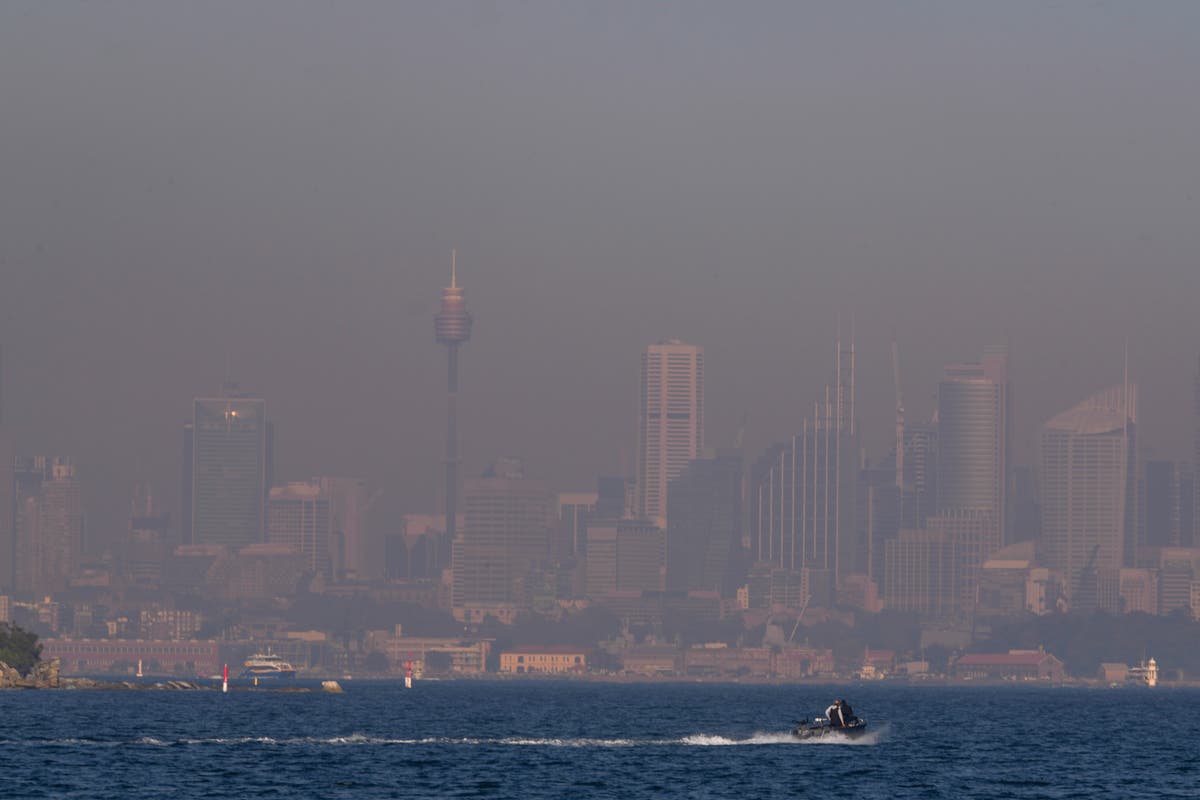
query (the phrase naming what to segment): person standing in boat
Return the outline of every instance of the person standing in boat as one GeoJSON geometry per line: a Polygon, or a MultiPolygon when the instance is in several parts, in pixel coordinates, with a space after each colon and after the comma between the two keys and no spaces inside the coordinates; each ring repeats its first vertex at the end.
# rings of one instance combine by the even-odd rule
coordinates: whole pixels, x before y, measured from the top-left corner
{"type": "Polygon", "coordinates": [[[844,723],[841,713],[841,708],[842,700],[837,699],[825,710],[825,715],[832,727],[842,727],[844,723]]]}
{"type": "Polygon", "coordinates": [[[843,727],[844,726],[849,726],[856,720],[851,707],[848,703],[843,700],[839,700],[839,711],[843,727]]]}

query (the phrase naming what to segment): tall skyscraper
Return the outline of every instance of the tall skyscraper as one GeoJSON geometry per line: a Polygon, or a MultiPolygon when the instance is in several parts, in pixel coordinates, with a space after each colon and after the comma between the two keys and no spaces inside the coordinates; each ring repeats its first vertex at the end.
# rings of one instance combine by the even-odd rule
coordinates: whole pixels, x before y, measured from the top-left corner
{"type": "Polygon", "coordinates": [[[668,339],[648,347],[642,355],[638,436],[639,448],[637,469],[638,513],[662,527],[666,526],[668,486],[703,449],[704,433],[703,401],[704,397],[703,348],[673,339],[668,339]]]}
{"type": "Polygon", "coordinates": [[[728,592],[732,589],[729,572],[735,546],[740,545],[742,517],[742,457],[739,451],[693,460],[679,476],[670,482],[667,519],[666,585],[668,589],[728,592]]]}
{"type": "Polygon", "coordinates": [[[989,514],[994,517],[993,529],[985,543],[985,557],[1003,547],[1006,529],[1007,478],[1011,427],[1011,410],[1007,352],[1002,347],[987,350],[979,363],[948,365],[938,388],[938,438],[937,487],[939,512],[989,514]]]}
{"type": "Polygon", "coordinates": [[[241,393],[236,384],[227,381],[220,397],[195,399],[193,404],[192,481],[192,543],[203,545],[223,545],[234,549],[264,541],[265,530],[265,505],[270,483],[270,437],[264,400],[241,393]]]}
{"type": "Polygon", "coordinates": [[[1075,608],[1095,606],[1099,571],[1114,572],[1127,565],[1135,522],[1132,513],[1136,488],[1135,462],[1136,387],[1119,385],[1096,394],[1051,419],[1040,429],[1039,478],[1042,507],[1042,537],[1046,566],[1063,574],[1064,589],[1075,608]]]}
{"type": "Polygon", "coordinates": [[[451,549],[457,534],[457,491],[458,487],[457,470],[459,462],[457,432],[458,347],[470,339],[474,318],[467,312],[462,289],[456,285],[456,254],[452,250],[452,269],[450,286],[443,289],[440,311],[435,315],[435,337],[438,343],[447,346],[447,423],[444,466],[445,470],[445,516],[447,529],[439,547],[439,566],[449,565],[451,549]]]}

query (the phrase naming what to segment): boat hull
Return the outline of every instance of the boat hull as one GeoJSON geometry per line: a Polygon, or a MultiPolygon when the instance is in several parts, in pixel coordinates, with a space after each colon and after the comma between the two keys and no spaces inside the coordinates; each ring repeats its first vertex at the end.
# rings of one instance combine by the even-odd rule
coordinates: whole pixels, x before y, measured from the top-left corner
{"type": "Polygon", "coordinates": [[[832,726],[825,720],[820,720],[809,723],[802,723],[793,728],[792,735],[796,738],[802,740],[831,737],[838,737],[846,739],[855,739],[867,734],[867,723],[865,719],[857,719],[847,726],[832,726]]]}

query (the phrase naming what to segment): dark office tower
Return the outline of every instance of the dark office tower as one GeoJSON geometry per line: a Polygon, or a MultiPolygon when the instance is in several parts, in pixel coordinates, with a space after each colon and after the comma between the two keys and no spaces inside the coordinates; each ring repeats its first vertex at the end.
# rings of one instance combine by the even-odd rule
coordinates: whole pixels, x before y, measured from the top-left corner
{"type": "Polygon", "coordinates": [[[1009,400],[1008,355],[1002,347],[987,350],[980,363],[948,365],[938,388],[938,511],[954,514],[969,512],[974,516],[987,513],[993,518],[992,527],[984,543],[985,556],[1003,547],[1006,527],[1006,496],[1011,406],[1009,400]]]}
{"type": "Polygon", "coordinates": [[[1009,527],[1014,543],[1041,539],[1041,510],[1037,495],[1037,486],[1034,471],[1030,466],[1019,466],[1013,468],[1010,473],[1009,501],[1011,516],[1009,527]]]}
{"type": "Polygon", "coordinates": [[[603,476],[598,479],[598,493],[595,516],[602,519],[619,519],[625,517],[632,516],[635,504],[636,484],[634,479],[628,477],[614,476],[603,476]]]}
{"type": "Polygon", "coordinates": [[[1131,563],[1129,557],[1136,519],[1129,513],[1136,496],[1135,462],[1136,387],[1119,385],[1096,394],[1051,419],[1041,428],[1039,449],[1043,552],[1046,566],[1060,573],[1073,609],[1088,608],[1098,602],[1098,580],[1102,573],[1110,574],[1131,563]]]}
{"type": "MultiPolygon", "coordinates": [[[[859,471],[856,490],[857,562],[864,565],[867,576],[878,586],[882,585],[886,544],[897,536],[905,526],[901,518],[903,507],[901,501],[901,491],[896,485],[894,468],[882,467],[878,468],[865,468],[859,471]]],[[[905,501],[912,499],[906,496],[905,501]]]]}
{"type": "Polygon", "coordinates": [[[194,402],[192,456],[192,543],[203,545],[223,545],[234,549],[264,541],[265,532],[265,504],[268,488],[268,440],[265,401],[240,392],[235,384],[226,381],[221,397],[197,398],[194,402]]]}
{"type": "Polygon", "coordinates": [[[452,269],[450,286],[443,289],[441,309],[435,316],[435,336],[438,343],[447,346],[447,423],[444,464],[445,470],[445,508],[446,532],[439,545],[438,565],[443,567],[449,565],[452,545],[457,535],[457,491],[458,487],[457,470],[459,464],[457,433],[458,352],[459,345],[469,340],[472,331],[473,319],[466,309],[463,290],[457,286],[455,256],[452,250],[452,269]]]}
{"type": "Polygon", "coordinates": [[[1140,544],[1153,547],[1177,547],[1181,545],[1179,526],[1179,485],[1177,468],[1175,462],[1160,460],[1147,460],[1143,467],[1141,513],[1142,519],[1140,544]]]}
{"type": "Polygon", "coordinates": [[[729,574],[734,547],[740,544],[741,531],[742,458],[740,452],[723,454],[691,461],[681,474],[670,482],[667,497],[666,585],[668,589],[682,590],[717,591],[727,595],[734,587],[729,574]]]}
{"type": "Polygon", "coordinates": [[[192,504],[193,500],[194,438],[194,423],[188,422],[183,425],[183,434],[181,464],[180,519],[179,543],[183,545],[193,545],[193,523],[192,504]]]}

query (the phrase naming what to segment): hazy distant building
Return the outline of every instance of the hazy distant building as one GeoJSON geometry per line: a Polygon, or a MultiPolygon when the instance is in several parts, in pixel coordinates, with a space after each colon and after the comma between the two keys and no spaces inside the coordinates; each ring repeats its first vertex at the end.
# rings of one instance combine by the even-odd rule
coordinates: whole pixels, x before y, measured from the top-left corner
{"type": "Polygon", "coordinates": [[[367,537],[367,516],[371,503],[366,481],[357,478],[335,477],[317,477],[312,480],[329,499],[331,531],[331,572],[336,579],[351,578],[381,578],[384,572],[383,565],[377,561],[382,553],[373,552],[367,537]]]}
{"type": "Polygon", "coordinates": [[[663,591],[665,578],[666,540],[665,532],[650,519],[629,519],[596,521],[589,524],[587,531],[587,555],[585,567],[585,593],[594,600],[618,592],[663,591]]]}
{"type": "Polygon", "coordinates": [[[192,480],[192,543],[221,545],[236,548],[264,541],[265,506],[269,484],[268,426],[264,399],[242,395],[235,385],[227,382],[222,396],[214,398],[196,398],[193,405],[192,480]]]}
{"type": "Polygon", "coordinates": [[[910,527],[905,524],[904,503],[905,498],[896,483],[895,470],[889,467],[863,469],[859,471],[856,494],[856,523],[858,527],[856,540],[859,551],[856,562],[865,566],[866,577],[878,583],[883,579],[886,543],[896,537],[901,529],[910,527]]]}
{"type": "Polygon", "coordinates": [[[856,519],[858,464],[857,439],[844,418],[840,420],[829,392],[826,404],[817,406],[812,420],[804,420],[801,432],[770,447],[752,468],[748,495],[750,527],[749,538],[757,560],[781,569],[812,569],[828,571],[836,576],[869,571],[865,549],[859,541],[856,519]]]}
{"type": "Polygon", "coordinates": [[[1192,477],[1189,465],[1166,460],[1148,460],[1144,463],[1142,479],[1139,484],[1140,494],[1139,508],[1140,518],[1138,545],[1152,547],[1191,547],[1193,522],[1192,513],[1192,477]]]}
{"type": "Polygon", "coordinates": [[[899,611],[911,612],[927,618],[945,618],[955,616],[962,611],[961,559],[960,548],[956,539],[942,532],[903,530],[897,537],[886,543],[883,597],[885,607],[899,611]]]}
{"type": "Polygon", "coordinates": [[[74,465],[65,459],[55,459],[51,465],[49,479],[42,482],[40,497],[28,499],[27,509],[36,505],[36,514],[27,519],[28,525],[27,534],[31,549],[29,567],[34,570],[32,590],[37,596],[64,590],[80,563],[83,531],[82,499],[74,465]]]}
{"type": "Polygon", "coordinates": [[[329,496],[318,482],[293,482],[270,490],[268,520],[268,542],[273,545],[285,547],[303,555],[304,563],[308,571],[330,578],[332,574],[330,549],[332,537],[331,513],[329,496]]]}
{"type": "Polygon", "coordinates": [[[703,348],[670,339],[648,347],[642,355],[639,410],[637,480],[639,515],[654,520],[660,527],[665,525],[669,482],[680,474],[690,461],[698,457],[704,445],[704,369],[703,348]]]}
{"type": "Polygon", "coordinates": [[[2,424],[0,424],[0,591],[10,591],[16,586],[16,527],[17,505],[15,501],[14,455],[11,443],[2,424]]]}
{"type": "Polygon", "coordinates": [[[1192,463],[1193,473],[1191,513],[1192,517],[1192,528],[1191,541],[1193,545],[1200,545],[1200,473],[1200,449],[1200,358],[1198,358],[1193,387],[1193,407],[1194,447],[1192,463]]]}
{"type": "Polygon", "coordinates": [[[453,545],[453,583],[452,602],[456,610],[494,606],[514,607],[525,603],[524,581],[532,571],[547,560],[549,553],[552,507],[550,494],[544,481],[527,479],[518,460],[502,459],[494,463],[483,478],[464,481],[465,523],[462,534],[453,545]]]}
{"type": "Polygon", "coordinates": [[[132,502],[129,531],[125,549],[125,562],[127,579],[135,586],[148,587],[158,587],[162,585],[163,572],[170,548],[170,513],[156,511],[152,494],[149,485],[143,484],[136,487],[132,502]]]}
{"type": "Polygon", "coordinates": [[[1048,421],[1041,429],[1039,448],[1039,479],[1042,502],[1042,540],[1045,565],[1064,575],[1065,591],[1074,608],[1087,608],[1097,602],[1097,571],[1116,571],[1125,566],[1132,548],[1135,459],[1136,387],[1115,386],[1092,396],[1048,421]]]}
{"type": "Polygon", "coordinates": [[[1006,519],[1006,494],[1011,424],[1011,410],[1007,353],[1001,348],[987,350],[980,363],[948,365],[938,386],[937,401],[938,414],[937,469],[938,511],[987,513],[992,515],[994,522],[985,547],[985,557],[1005,545],[1006,519]]]}
{"type": "Polygon", "coordinates": [[[667,520],[666,588],[673,590],[704,590],[728,593],[734,588],[730,579],[730,565],[735,546],[740,545],[742,516],[742,458],[740,453],[728,453],[694,460],[669,484],[667,520]]]}
{"type": "Polygon", "coordinates": [[[557,495],[557,520],[558,524],[552,554],[556,560],[561,561],[584,556],[586,552],[586,534],[588,521],[596,517],[599,492],[571,492],[557,495]]]}
{"type": "Polygon", "coordinates": [[[1029,466],[1016,466],[1010,472],[1008,505],[1010,510],[1008,524],[1010,545],[1026,541],[1035,541],[1041,539],[1041,509],[1037,494],[1036,470],[1029,466]]]}

